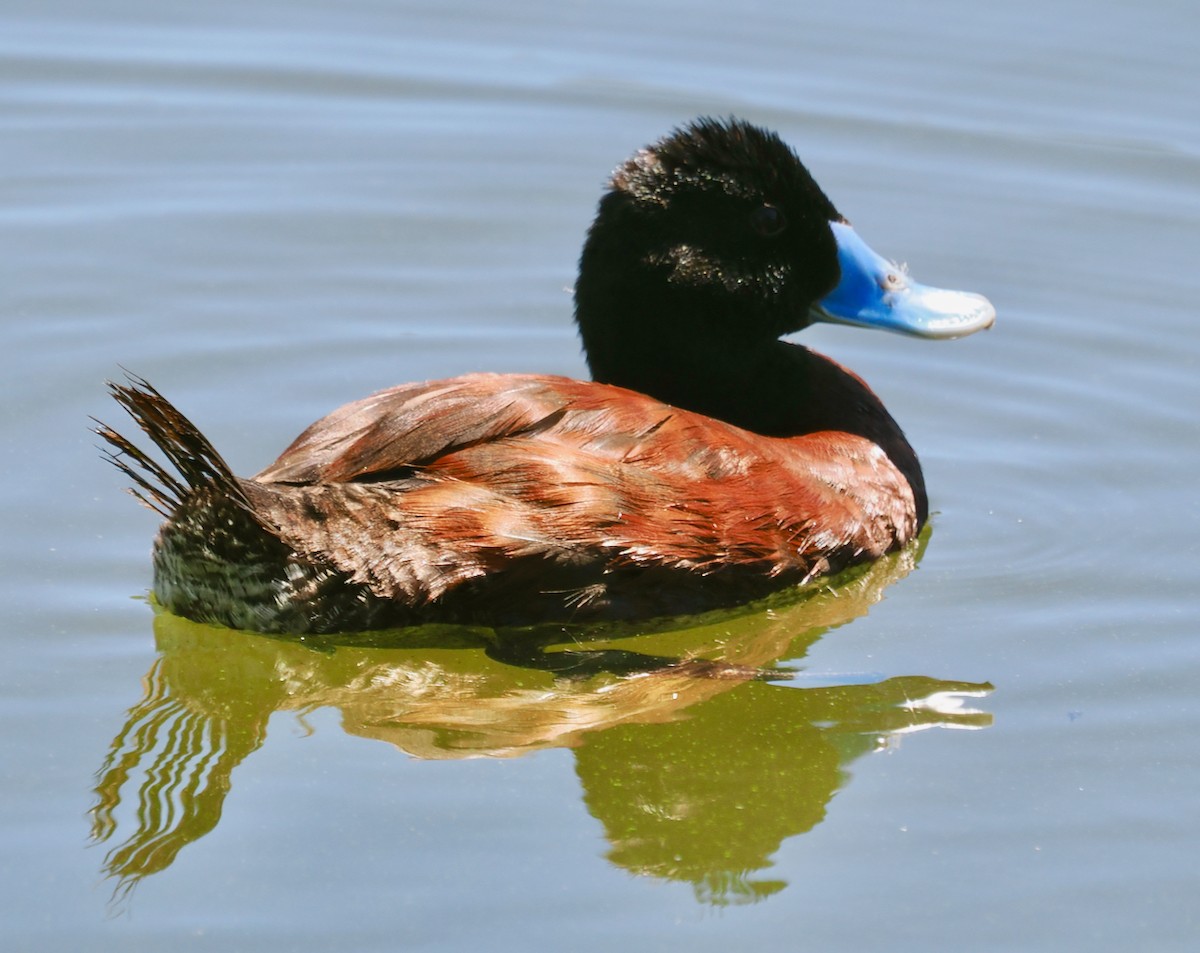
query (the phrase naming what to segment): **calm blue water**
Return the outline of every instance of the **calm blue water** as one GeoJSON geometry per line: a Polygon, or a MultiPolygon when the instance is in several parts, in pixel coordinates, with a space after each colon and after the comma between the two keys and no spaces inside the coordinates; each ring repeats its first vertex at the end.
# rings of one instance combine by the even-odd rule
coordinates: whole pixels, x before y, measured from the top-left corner
{"type": "Polygon", "coordinates": [[[5,664],[0,669],[0,911],[11,950],[759,949],[1190,950],[1197,948],[1200,620],[1197,276],[1200,164],[1194,4],[837,4],[536,3],[218,2],[195,5],[15,1],[0,14],[0,317],[4,331],[0,525],[4,533],[5,664]],[[86,428],[88,414],[116,421],[101,384],[125,365],[150,378],[203,426],[239,472],[259,470],[306,424],[340,403],[391,384],[482,369],[585,373],[569,317],[576,254],[608,171],[634,149],[695,115],[735,113],[780,131],[872,246],[907,262],[920,280],[987,293],[1000,312],[994,332],[942,345],[827,327],[804,337],[871,381],[921,452],[937,516],[918,568],[896,562],[836,596],[630,643],[645,651],[789,662],[799,677],[778,683],[563,681],[492,662],[471,639],[398,651],[360,646],[321,651],[157,620],[145,600],[155,519],[126,498],[86,428]]]}

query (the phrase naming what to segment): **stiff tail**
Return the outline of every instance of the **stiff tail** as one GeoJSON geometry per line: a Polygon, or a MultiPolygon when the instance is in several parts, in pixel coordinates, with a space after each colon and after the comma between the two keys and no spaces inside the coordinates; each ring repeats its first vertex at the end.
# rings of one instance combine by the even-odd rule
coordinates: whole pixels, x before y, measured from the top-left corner
{"type": "Polygon", "coordinates": [[[97,419],[95,432],[110,445],[101,452],[134,483],[129,491],[144,504],[168,519],[175,515],[186,499],[197,490],[208,489],[249,510],[250,504],[240,482],[212,445],[188,419],[144,379],[126,372],[126,383],[106,382],[110,393],[167,458],[175,472],[154,459],[128,439],[97,419]]]}

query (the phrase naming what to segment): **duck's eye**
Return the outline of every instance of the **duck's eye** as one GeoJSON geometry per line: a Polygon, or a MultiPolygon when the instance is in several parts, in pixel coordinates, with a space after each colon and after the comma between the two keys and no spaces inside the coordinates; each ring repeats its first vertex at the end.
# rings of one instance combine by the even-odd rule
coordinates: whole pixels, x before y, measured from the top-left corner
{"type": "Polygon", "coordinates": [[[765,237],[772,237],[778,235],[786,228],[787,222],[785,215],[779,208],[771,204],[767,203],[755,209],[751,216],[751,225],[757,233],[765,237]]]}

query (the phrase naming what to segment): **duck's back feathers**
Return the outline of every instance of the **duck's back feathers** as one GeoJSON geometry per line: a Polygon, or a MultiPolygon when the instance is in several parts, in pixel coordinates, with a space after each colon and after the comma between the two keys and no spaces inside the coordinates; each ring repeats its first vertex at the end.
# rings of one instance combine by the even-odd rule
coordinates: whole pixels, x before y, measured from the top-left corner
{"type": "Polygon", "coordinates": [[[401,385],[348,404],[308,427],[273,464],[255,477],[257,481],[273,483],[340,483],[379,480],[421,466],[455,449],[541,430],[560,417],[566,407],[566,398],[545,383],[550,380],[567,380],[514,375],[478,374],[452,380],[401,385]]]}

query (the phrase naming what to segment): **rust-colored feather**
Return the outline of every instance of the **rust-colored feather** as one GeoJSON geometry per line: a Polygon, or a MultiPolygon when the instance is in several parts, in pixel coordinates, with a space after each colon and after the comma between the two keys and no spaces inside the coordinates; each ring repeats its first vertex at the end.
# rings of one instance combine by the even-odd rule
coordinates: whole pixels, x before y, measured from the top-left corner
{"type": "Polygon", "coordinates": [[[343,409],[310,427],[278,460],[247,485],[257,511],[297,553],[328,561],[382,598],[401,598],[426,605],[465,582],[512,569],[521,560],[537,561],[543,586],[554,588],[556,567],[573,580],[585,566],[599,579],[620,568],[638,567],[710,575],[736,570],[768,577],[807,577],[852,560],[879,555],[916,533],[908,484],[879,448],[864,439],[840,433],[771,440],[626,390],[555,377],[474,375],[383,392],[343,409]],[[478,412],[470,427],[462,418],[468,407],[478,412]]]}

